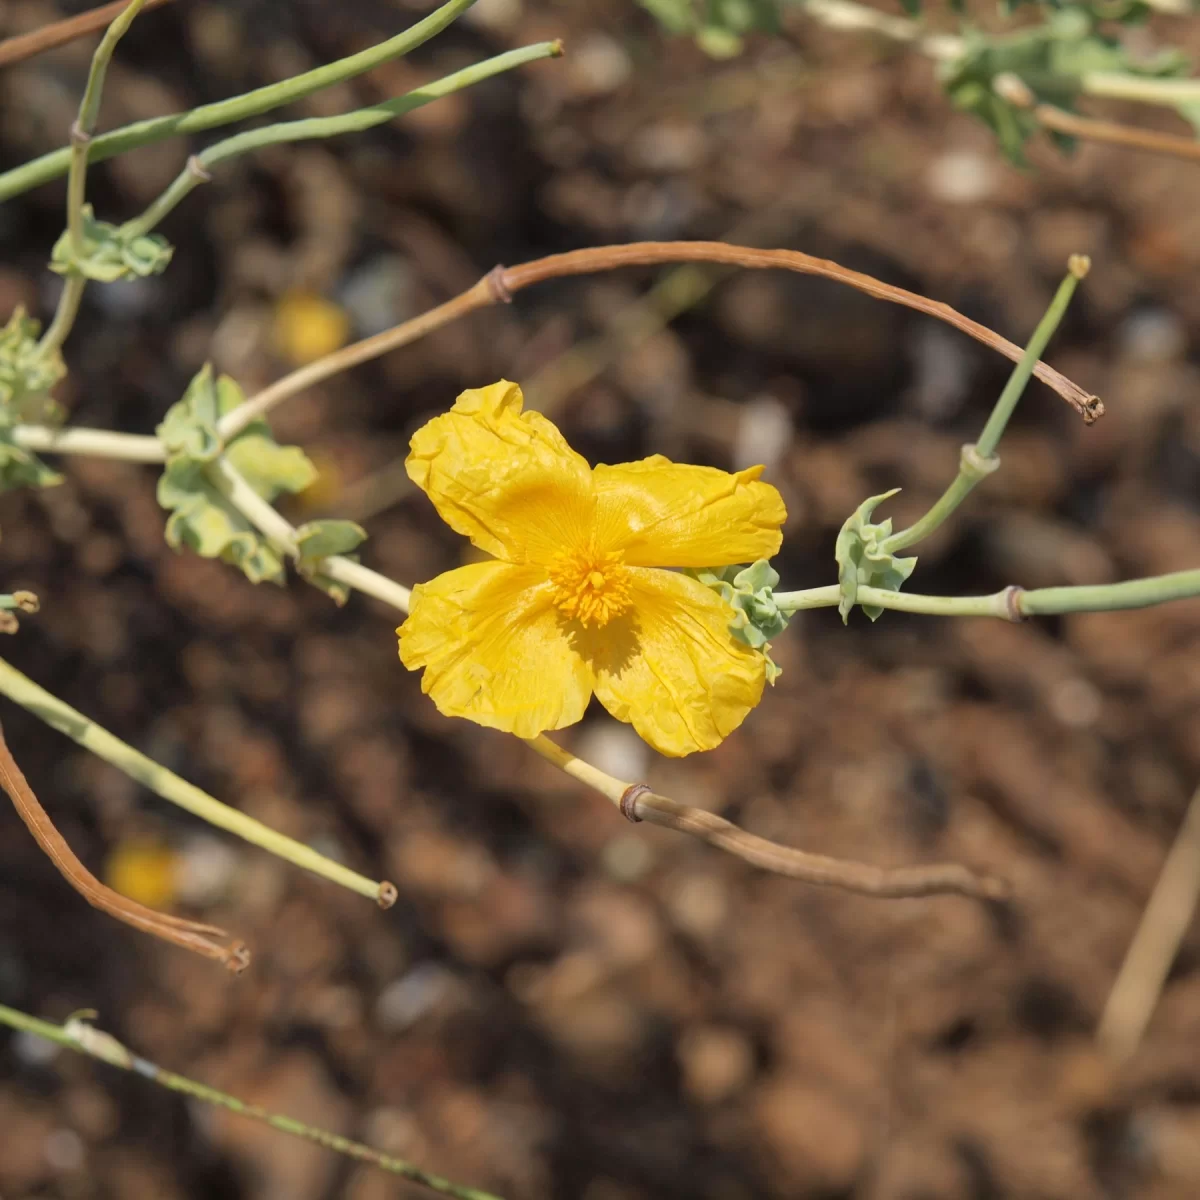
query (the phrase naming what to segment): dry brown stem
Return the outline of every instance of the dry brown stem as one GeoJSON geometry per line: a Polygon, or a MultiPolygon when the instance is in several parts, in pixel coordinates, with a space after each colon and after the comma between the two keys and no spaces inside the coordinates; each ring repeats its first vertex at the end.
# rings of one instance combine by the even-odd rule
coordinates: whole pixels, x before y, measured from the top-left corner
{"type": "Polygon", "coordinates": [[[54,825],[12,756],[0,727],[0,784],[40,847],[67,881],[94,907],[139,930],[204,956],[221,962],[234,973],[239,973],[249,964],[250,954],[245,945],[218,927],[191,921],[157,912],[122,896],[96,879],[79,860],[54,825]]]}
{"type": "Polygon", "coordinates": [[[642,788],[621,803],[622,812],[632,820],[642,820],[686,833],[767,871],[819,885],[882,898],[907,898],[949,893],[998,902],[1009,897],[1008,885],[998,877],[976,874],[963,865],[952,863],[886,868],[850,860],[842,860],[789,848],[752,834],[713,813],[682,804],[642,788]]]}
{"type": "Polygon", "coordinates": [[[1176,135],[1138,128],[1110,121],[1080,116],[1047,104],[1037,104],[1032,110],[1032,114],[1041,126],[1070,136],[1162,154],[1200,163],[1200,141],[1176,135]]]}
{"type": "MultiPolygon", "coordinates": [[[[0,67],[9,66],[107,27],[127,5],[129,0],[116,1],[42,27],[31,32],[0,41],[0,67]]],[[[170,3],[170,0],[146,0],[142,12],[170,3]]]]}
{"type": "Polygon", "coordinates": [[[1181,943],[1191,923],[1200,894],[1200,788],[1194,794],[1126,954],[1104,1010],[1096,1035],[1102,1049],[1117,1063],[1133,1054],[1148,1024],[1181,943]]]}
{"type": "MultiPolygon", "coordinates": [[[[691,262],[723,264],[754,269],[777,268],[827,278],[849,285],[879,299],[903,305],[946,322],[1016,362],[1023,354],[1022,348],[946,305],[799,251],[758,249],[717,242],[646,242],[590,248],[547,257],[514,267],[497,267],[465,292],[409,321],[348,346],[284,377],[232,412],[221,423],[221,434],[227,439],[289,396],[351,367],[401,347],[473,311],[501,302],[510,302],[517,291],[549,279],[596,273],[628,266],[691,262]]],[[[1039,362],[1032,373],[1055,391],[1090,424],[1105,413],[1103,403],[1044,362],[1039,362]]]]}

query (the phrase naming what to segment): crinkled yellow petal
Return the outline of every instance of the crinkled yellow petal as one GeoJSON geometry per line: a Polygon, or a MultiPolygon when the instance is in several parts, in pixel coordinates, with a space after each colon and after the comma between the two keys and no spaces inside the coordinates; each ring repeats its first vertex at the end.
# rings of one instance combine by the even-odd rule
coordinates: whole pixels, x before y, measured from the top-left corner
{"type": "Polygon", "coordinates": [[[454,569],[413,588],[410,616],[398,630],[400,659],[408,669],[424,669],[422,687],[443,714],[464,718],[527,738],[580,721],[591,696],[593,679],[591,668],[573,647],[554,602],[545,570],[492,561],[454,569]]]}
{"type": "Polygon", "coordinates": [[[428,494],[444,521],[491,555],[513,563],[548,562],[562,549],[586,544],[594,509],[591,471],[587,461],[570,448],[556,426],[536,412],[522,412],[523,397],[519,386],[505,380],[491,386],[462,392],[449,412],[431,420],[414,434],[405,467],[411,479],[428,494]]]}
{"type": "Polygon", "coordinates": [[[629,573],[634,607],[630,614],[586,636],[594,670],[596,695],[612,715],[633,725],[638,734],[663,755],[680,756],[717,746],[761,699],[765,678],[765,656],[733,638],[728,628],[734,613],[717,594],[690,577],[663,570],[632,568],[629,573]]]}
{"type": "Polygon", "coordinates": [[[623,551],[627,562],[633,565],[692,568],[728,565],[772,557],[780,548],[786,511],[781,495],[773,486],[758,481],[763,467],[752,467],[734,474],[710,467],[674,464],[660,454],[632,463],[596,467],[594,474],[597,499],[596,525],[597,543],[606,549],[623,551]]]}

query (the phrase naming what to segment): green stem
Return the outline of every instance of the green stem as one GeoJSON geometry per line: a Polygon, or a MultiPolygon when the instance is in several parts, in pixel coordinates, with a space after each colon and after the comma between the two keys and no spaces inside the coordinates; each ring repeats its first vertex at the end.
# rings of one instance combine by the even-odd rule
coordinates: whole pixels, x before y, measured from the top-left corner
{"type": "MultiPolygon", "coordinates": [[[[388,61],[401,57],[442,31],[477,0],[449,0],[437,10],[402,33],[374,47],[278,83],[186,112],[141,121],[93,139],[88,150],[88,161],[94,163],[137,147],[151,144],[179,134],[189,134],[229,124],[267,112],[364,73],[388,61]]],[[[63,175],[69,168],[71,152],[69,146],[47,154],[0,175],[0,202],[63,175]]]]}
{"type": "Polygon", "coordinates": [[[1078,284],[1087,274],[1090,268],[1090,261],[1086,256],[1072,255],[1068,262],[1068,271],[1043,317],[1036,328],[1021,359],[1014,368],[976,444],[977,455],[985,459],[992,457],[1009,420],[1028,382],[1033,370],[1064,316],[1078,284]]]}
{"type": "Polygon", "coordinates": [[[1200,569],[1190,569],[1172,573],[1111,584],[1045,588],[1022,592],[1018,598],[1022,615],[1045,615],[1086,611],[1107,611],[1142,608],[1200,595],[1200,569]]]}
{"type": "Polygon", "coordinates": [[[117,1068],[138,1074],[167,1089],[228,1110],[282,1132],[316,1144],[353,1159],[367,1163],[456,1200],[500,1200],[496,1195],[455,1183],[411,1164],[334,1133],[264,1109],[160,1067],[134,1054],[114,1037],[76,1016],[60,1027],[0,1004],[0,1024],[39,1037],[117,1068]]]}
{"type": "Polygon", "coordinates": [[[47,359],[61,349],[74,324],[87,283],[85,276],[77,269],[73,269],[66,279],[56,307],[54,317],[38,345],[38,355],[43,359],[47,359]]]}
{"type": "Polygon", "coordinates": [[[1022,394],[1047,345],[1061,322],[1079,281],[1086,276],[1091,263],[1085,256],[1072,255],[1068,263],[1068,271],[1012,372],[985,425],[977,442],[963,446],[958,475],[925,515],[911,526],[894,534],[883,542],[881,548],[884,552],[893,553],[919,542],[943,524],[982,479],[1000,466],[995,450],[1022,394]]]}
{"type": "Polygon", "coordinates": [[[302,868],[389,907],[396,893],[392,884],[374,882],[304,845],[283,835],[223,803],[131,747],[35,683],[4,660],[0,658],[0,693],[169,801],[204,820],[302,868]]]}
{"type": "Polygon", "coordinates": [[[283,122],[237,134],[221,141],[189,159],[187,166],[158,199],[142,214],[124,225],[123,231],[134,236],[146,234],[193,190],[210,178],[209,170],[220,162],[268,146],[296,141],[327,138],[366,130],[385,123],[438,99],[471,86],[493,76],[537,60],[562,55],[562,43],[554,41],[535,44],[498,55],[423,86],[393,100],[337,116],[283,122]]]}
{"type": "Polygon", "coordinates": [[[74,454],[136,462],[162,464],[165,460],[165,451],[156,436],[126,434],[82,427],[61,429],[35,425],[16,425],[12,431],[15,444],[21,448],[38,452],[61,454],[74,454]]]}
{"type": "Polygon", "coordinates": [[[43,359],[56,354],[65,342],[75,321],[87,282],[78,265],[84,254],[84,210],[89,150],[98,116],[106,73],[117,45],[146,1],[131,0],[128,5],[109,26],[92,58],[85,88],[75,123],[71,126],[68,153],[67,226],[73,263],[58,302],[53,320],[39,344],[38,353],[43,359]]]}
{"type": "MultiPolygon", "coordinates": [[[[1135,609],[1200,596],[1200,568],[1110,584],[1060,587],[1026,590],[1014,586],[989,595],[956,597],[923,595],[863,587],[857,589],[857,603],[877,606],[892,610],[943,616],[991,616],[1012,620],[1030,616],[1135,609]]],[[[789,614],[805,609],[835,607],[840,600],[840,589],[834,585],[795,592],[777,592],[774,597],[781,610],[789,614]]]]}

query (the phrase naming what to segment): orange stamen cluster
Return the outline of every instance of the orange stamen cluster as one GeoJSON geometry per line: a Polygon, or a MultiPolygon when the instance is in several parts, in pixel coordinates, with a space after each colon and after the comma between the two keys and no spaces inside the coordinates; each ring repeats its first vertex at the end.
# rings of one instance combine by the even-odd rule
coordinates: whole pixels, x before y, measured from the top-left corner
{"type": "Polygon", "coordinates": [[[624,555],[619,551],[602,551],[590,549],[583,552],[576,551],[559,553],[549,568],[549,575],[554,591],[554,603],[568,618],[577,619],[584,625],[604,626],[612,619],[627,610],[632,604],[628,570],[624,564],[624,555]]]}

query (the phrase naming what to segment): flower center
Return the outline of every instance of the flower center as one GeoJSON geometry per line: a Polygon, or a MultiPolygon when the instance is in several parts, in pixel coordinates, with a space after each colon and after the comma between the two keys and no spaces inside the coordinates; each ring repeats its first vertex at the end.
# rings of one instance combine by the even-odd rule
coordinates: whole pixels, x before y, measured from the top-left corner
{"type": "Polygon", "coordinates": [[[554,602],[563,614],[586,625],[602,626],[632,606],[628,571],[624,564],[624,555],[619,551],[599,551],[590,549],[582,552],[563,552],[557,555],[549,570],[554,602]]]}

